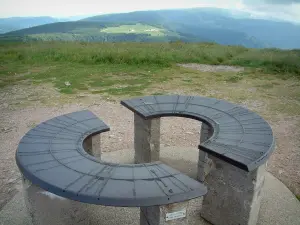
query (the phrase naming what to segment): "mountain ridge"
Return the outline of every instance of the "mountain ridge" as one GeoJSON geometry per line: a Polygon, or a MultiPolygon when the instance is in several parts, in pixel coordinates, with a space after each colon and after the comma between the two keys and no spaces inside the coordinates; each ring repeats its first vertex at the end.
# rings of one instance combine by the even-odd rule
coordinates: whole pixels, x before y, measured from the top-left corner
{"type": "Polygon", "coordinates": [[[63,36],[68,37],[67,40],[82,41],[115,41],[117,35],[117,41],[174,41],[199,42],[204,41],[213,42],[226,45],[240,45],[252,48],[261,48],[266,47],[287,49],[300,48],[300,25],[296,25],[288,22],[278,22],[262,19],[249,19],[246,15],[242,18],[238,19],[230,15],[230,11],[222,10],[214,8],[195,8],[191,9],[161,10],[143,11],[139,11],[127,13],[107,14],[90,17],[74,22],[61,22],[48,24],[16,31],[7,33],[3,36],[18,36],[26,40],[64,40],[63,36]],[[148,34],[129,33],[109,34],[103,34],[102,29],[109,27],[117,27],[130,24],[142,24],[164,29],[166,34],[165,37],[155,38],[148,34]]]}

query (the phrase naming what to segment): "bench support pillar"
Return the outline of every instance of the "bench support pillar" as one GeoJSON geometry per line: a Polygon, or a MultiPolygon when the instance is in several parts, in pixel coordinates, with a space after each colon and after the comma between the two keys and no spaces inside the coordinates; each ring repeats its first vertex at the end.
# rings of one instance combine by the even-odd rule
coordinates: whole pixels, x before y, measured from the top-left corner
{"type": "MultiPolygon", "coordinates": [[[[209,158],[207,153],[200,150],[199,149],[198,167],[197,180],[201,182],[204,182],[205,178],[209,173],[211,170],[213,166],[213,163],[211,159],[209,158]]],[[[200,143],[202,143],[209,139],[213,133],[213,131],[209,126],[204,123],[203,122],[201,126],[200,139],[200,143]]]]}
{"type": "Polygon", "coordinates": [[[92,136],[86,139],[84,143],[84,147],[86,151],[86,152],[95,157],[99,159],[101,159],[101,141],[100,134],[99,134],[92,136]]]}
{"type": "Polygon", "coordinates": [[[157,161],[159,160],[160,148],[160,118],[158,118],[146,120],[136,114],[134,114],[134,137],[135,159],[135,163],[146,163],[150,162],[157,161]]]}
{"type": "Polygon", "coordinates": [[[141,207],[140,212],[140,225],[188,225],[188,211],[189,201],[185,201],[187,202],[176,203],[167,205],[157,206],[145,207],[141,207]],[[182,217],[180,218],[175,218],[177,217],[182,217]]]}
{"type": "Polygon", "coordinates": [[[260,208],[261,196],[261,192],[263,187],[265,176],[265,164],[262,165],[255,170],[250,172],[247,172],[236,167],[224,161],[210,155],[209,157],[214,161],[215,167],[210,172],[208,176],[206,177],[205,182],[208,188],[208,192],[204,197],[203,204],[201,212],[201,216],[208,221],[215,225],[256,225],[260,208]]]}
{"type": "Polygon", "coordinates": [[[88,204],[86,204],[67,199],[56,195],[44,190],[37,186],[33,184],[23,176],[23,193],[27,210],[31,218],[33,225],[55,224],[56,225],[71,225],[75,224],[82,225],[90,224],[89,219],[88,208],[88,204]]]}

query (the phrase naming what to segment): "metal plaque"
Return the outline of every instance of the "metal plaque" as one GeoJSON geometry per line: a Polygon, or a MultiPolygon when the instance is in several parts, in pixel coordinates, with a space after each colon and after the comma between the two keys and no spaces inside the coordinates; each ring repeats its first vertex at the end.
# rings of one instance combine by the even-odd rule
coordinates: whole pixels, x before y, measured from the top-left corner
{"type": "Polygon", "coordinates": [[[186,217],[186,209],[183,209],[183,210],[175,212],[169,213],[166,214],[166,221],[175,220],[175,219],[184,218],[186,217]]]}

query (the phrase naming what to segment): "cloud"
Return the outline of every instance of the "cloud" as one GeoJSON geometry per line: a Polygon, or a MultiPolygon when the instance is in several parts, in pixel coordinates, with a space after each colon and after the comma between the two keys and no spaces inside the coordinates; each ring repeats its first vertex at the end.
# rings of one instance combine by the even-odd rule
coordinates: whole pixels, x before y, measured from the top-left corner
{"type": "Polygon", "coordinates": [[[251,12],[255,15],[268,18],[279,19],[287,20],[293,22],[300,22],[300,0],[244,0],[242,1],[246,9],[251,12]]]}
{"type": "Polygon", "coordinates": [[[14,0],[0,0],[0,17],[23,16],[45,16],[64,17],[78,15],[94,15],[106,13],[116,13],[143,10],[150,10],[174,8],[210,7],[215,7],[229,9],[240,10],[250,12],[253,17],[283,19],[300,23],[300,0],[175,0],[150,0],[128,0],[124,1],[116,0],[86,0],[82,1],[66,0],[14,0]]]}
{"type": "Polygon", "coordinates": [[[263,2],[267,3],[268,4],[282,4],[286,5],[289,4],[293,4],[293,3],[295,4],[300,3],[300,0],[264,0],[263,2]]]}
{"type": "Polygon", "coordinates": [[[300,4],[300,0],[243,0],[244,3],[248,5],[260,5],[264,4],[275,5],[285,5],[296,4],[300,4]]]}

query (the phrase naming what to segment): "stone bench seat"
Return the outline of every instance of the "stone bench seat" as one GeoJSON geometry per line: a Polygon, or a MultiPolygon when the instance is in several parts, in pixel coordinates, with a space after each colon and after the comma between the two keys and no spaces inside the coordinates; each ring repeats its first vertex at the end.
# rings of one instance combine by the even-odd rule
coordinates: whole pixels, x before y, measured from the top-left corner
{"type": "Polygon", "coordinates": [[[169,116],[184,117],[194,119],[200,121],[201,127],[199,142],[195,144],[199,147],[198,170],[197,179],[208,187],[208,192],[204,197],[201,212],[201,216],[214,225],[255,225],[257,222],[264,182],[264,178],[266,163],[274,149],[275,145],[272,129],[264,119],[255,113],[245,108],[219,99],[196,96],[163,95],[159,96],[149,96],[124,100],[120,103],[134,112],[135,134],[134,142],[135,144],[135,163],[156,161],[160,159],[160,118],[169,116]]]}
{"type": "Polygon", "coordinates": [[[246,171],[252,171],[267,161],[274,148],[274,140],[272,130],[267,122],[261,117],[255,113],[243,107],[221,100],[210,98],[195,96],[187,96],[172,95],[168,96],[149,96],[127,100],[124,100],[120,103],[144,119],[149,120],[160,117],[173,116],[190,118],[198,120],[206,124],[212,131],[211,137],[199,145],[199,149],[225,161],[237,167],[246,171]]]}
{"type": "Polygon", "coordinates": [[[56,117],[40,124],[28,132],[21,140],[16,153],[16,161],[18,166],[24,177],[36,185],[49,192],[62,197],[81,202],[109,206],[141,207],[145,206],[164,205],[184,201],[202,196],[208,191],[205,186],[174,169],[160,162],[156,162],[139,164],[125,164],[107,163],[87,153],[84,148],[84,142],[94,135],[109,131],[109,127],[88,110],[85,110],[56,117]]]}

